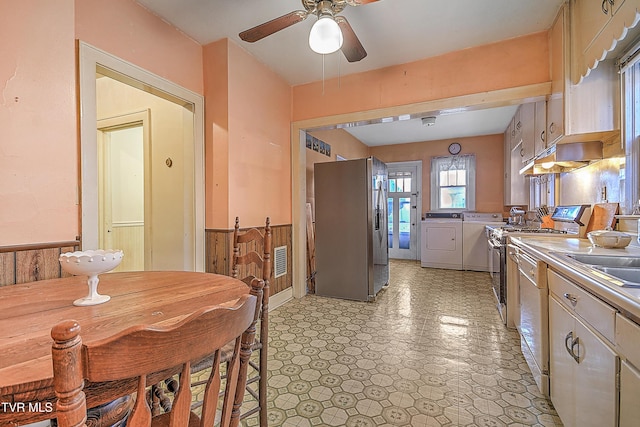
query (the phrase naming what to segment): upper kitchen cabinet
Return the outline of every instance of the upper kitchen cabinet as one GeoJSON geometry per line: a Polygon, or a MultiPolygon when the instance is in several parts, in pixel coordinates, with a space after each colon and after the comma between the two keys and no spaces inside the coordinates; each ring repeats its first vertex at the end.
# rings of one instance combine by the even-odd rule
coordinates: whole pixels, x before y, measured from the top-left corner
{"type": "Polygon", "coordinates": [[[523,154],[521,134],[524,125],[521,114],[522,105],[517,111],[514,117],[504,133],[504,204],[508,206],[511,205],[527,205],[529,200],[529,177],[519,173],[522,163],[523,154]],[[520,122],[520,131],[515,130],[520,122]],[[515,145],[511,145],[515,138],[515,145]]]}
{"type": "Polygon", "coordinates": [[[619,41],[626,37],[628,29],[634,27],[640,19],[640,3],[636,0],[571,0],[572,14],[572,82],[576,84],[589,74],[608,53],[615,48],[619,41]]]}
{"type": "Polygon", "coordinates": [[[566,58],[568,50],[568,13],[565,5],[559,12],[549,33],[550,64],[551,84],[551,93],[548,98],[547,103],[547,137],[548,145],[555,143],[560,137],[564,135],[564,121],[565,113],[564,109],[565,99],[565,87],[568,65],[566,58]]]}
{"type": "MultiPolygon", "coordinates": [[[[547,119],[546,146],[550,147],[557,143],[566,143],[599,140],[606,145],[615,143],[620,141],[619,108],[619,81],[612,61],[606,61],[577,84],[572,84],[571,78],[572,62],[572,40],[576,38],[575,31],[571,31],[571,9],[577,1],[573,0],[562,7],[549,33],[551,93],[547,101],[547,119]]],[[[636,0],[626,0],[631,3],[636,0]]],[[[585,3],[593,3],[589,0],[585,3]]]]}
{"type": "Polygon", "coordinates": [[[533,145],[534,149],[534,155],[536,156],[541,153],[546,149],[546,126],[547,122],[546,117],[546,101],[539,101],[535,103],[534,120],[534,141],[533,145]]]}
{"type": "Polygon", "coordinates": [[[520,106],[520,113],[522,124],[521,140],[522,144],[521,148],[522,152],[522,157],[521,161],[525,163],[529,162],[546,148],[545,138],[546,130],[546,101],[539,101],[534,103],[526,103],[520,106]]]}

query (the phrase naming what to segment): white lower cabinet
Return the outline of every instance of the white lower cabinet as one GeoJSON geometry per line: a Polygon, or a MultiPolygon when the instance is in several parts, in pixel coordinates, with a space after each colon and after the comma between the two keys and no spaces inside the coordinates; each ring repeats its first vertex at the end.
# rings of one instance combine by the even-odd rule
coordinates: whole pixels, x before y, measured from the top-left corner
{"type": "Polygon", "coordinates": [[[622,359],[620,373],[620,427],[634,427],[640,425],[640,367],[640,334],[640,325],[619,314],[616,316],[616,348],[619,352],[622,359]]]}
{"type": "Polygon", "coordinates": [[[588,327],[558,300],[556,294],[551,295],[549,305],[551,399],[564,425],[568,427],[598,427],[617,426],[617,414],[618,394],[616,380],[619,369],[619,359],[615,352],[588,327]]]}
{"type": "Polygon", "coordinates": [[[639,402],[640,390],[640,372],[623,360],[621,364],[620,375],[620,427],[628,427],[637,426],[640,421],[640,406],[639,402]]]}
{"type": "Polygon", "coordinates": [[[550,393],[551,399],[564,425],[568,427],[618,427],[618,413],[619,393],[617,382],[619,372],[620,358],[614,348],[617,310],[553,270],[548,270],[549,300],[550,358],[550,393]]]}

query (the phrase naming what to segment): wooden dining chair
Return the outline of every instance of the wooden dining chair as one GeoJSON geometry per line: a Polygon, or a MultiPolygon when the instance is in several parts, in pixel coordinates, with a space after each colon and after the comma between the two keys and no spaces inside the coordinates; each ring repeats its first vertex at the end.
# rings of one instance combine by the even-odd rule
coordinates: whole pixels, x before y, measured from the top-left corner
{"type": "MultiPolygon", "coordinates": [[[[233,238],[233,246],[231,272],[232,277],[240,279],[249,286],[256,280],[260,280],[264,284],[256,313],[256,334],[251,353],[256,352],[258,356],[249,360],[247,366],[242,366],[248,370],[246,388],[237,390],[236,402],[242,402],[245,391],[257,405],[247,409],[240,408],[239,418],[244,419],[258,413],[260,427],[267,427],[267,352],[268,330],[269,284],[271,273],[271,235],[270,219],[266,217],[264,232],[256,228],[252,228],[241,231],[238,217],[236,217],[233,238]]],[[[197,376],[199,372],[209,368],[213,362],[210,357],[192,367],[192,373],[197,376]]],[[[222,353],[221,361],[227,364],[231,353],[229,344],[222,353]]],[[[195,410],[203,403],[197,399],[191,407],[195,410]]],[[[194,386],[199,388],[202,382],[194,381],[194,386]]]]}
{"type": "Polygon", "coordinates": [[[266,218],[264,232],[256,228],[251,228],[244,231],[240,231],[239,217],[235,218],[232,272],[232,277],[240,279],[249,284],[256,277],[261,278],[264,282],[261,302],[257,320],[256,334],[252,351],[258,353],[257,362],[249,359],[249,366],[253,369],[248,373],[246,391],[258,402],[258,406],[240,413],[240,420],[259,412],[259,427],[267,427],[267,371],[268,339],[268,316],[270,289],[271,265],[271,244],[272,237],[269,217],[266,218]],[[258,390],[252,385],[258,382],[258,390]]]}
{"type": "Polygon", "coordinates": [[[53,339],[52,354],[55,392],[57,397],[56,414],[59,427],[77,427],[86,425],[86,398],[83,389],[85,380],[94,383],[106,383],[131,379],[137,381],[136,402],[127,422],[129,427],[154,426],[188,427],[197,426],[236,426],[240,423],[238,417],[233,418],[233,407],[237,389],[244,389],[246,382],[246,374],[243,379],[241,366],[249,359],[255,332],[255,315],[258,299],[254,294],[243,295],[233,306],[215,306],[201,309],[174,325],[162,326],[152,326],[142,325],[130,328],[116,335],[94,343],[83,344],[81,338],[81,327],[76,321],[68,320],[53,327],[51,334],[53,339]],[[222,403],[219,410],[219,395],[221,384],[220,363],[214,363],[207,384],[200,418],[191,411],[190,365],[192,360],[199,360],[209,354],[214,354],[214,360],[219,361],[222,347],[231,341],[235,344],[228,366],[222,403]],[[147,375],[166,371],[179,373],[179,384],[170,410],[153,418],[147,397],[147,375]]]}

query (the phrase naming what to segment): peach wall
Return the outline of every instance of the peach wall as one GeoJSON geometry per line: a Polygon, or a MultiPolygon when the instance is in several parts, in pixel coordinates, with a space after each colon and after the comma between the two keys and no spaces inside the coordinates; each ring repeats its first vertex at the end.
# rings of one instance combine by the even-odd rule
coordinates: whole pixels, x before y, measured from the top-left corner
{"type": "Polygon", "coordinates": [[[459,51],[406,64],[340,77],[340,85],[337,79],[327,80],[324,84],[317,82],[293,87],[294,121],[401,105],[546,82],[550,81],[547,32],[535,34],[459,51]]]}
{"type": "Polygon", "coordinates": [[[229,210],[232,218],[240,216],[243,226],[255,226],[264,224],[265,217],[269,216],[273,225],[291,223],[291,150],[290,146],[291,92],[290,86],[280,77],[233,42],[229,42],[229,88],[230,92],[229,101],[229,179],[230,185],[229,210]]]}
{"type": "Polygon", "coordinates": [[[4,2],[0,16],[1,51],[0,76],[3,92],[0,108],[0,245],[11,245],[72,240],[79,234],[79,193],[76,75],[76,38],[128,61],[199,94],[203,93],[202,47],[168,24],[150,13],[133,0],[61,0],[53,2],[26,0],[18,2],[4,2]]]}
{"type": "Polygon", "coordinates": [[[75,37],[120,58],[137,65],[151,72],[199,94],[203,94],[203,79],[202,46],[160,18],[154,15],[133,0],[76,0],[75,5],[75,37]]]}
{"type": "Polygon", "coordinates": [[[74,20],[74,1],[61,0],[56,2],[40,1],[3,2],[0,18],[0,85],[2,92],[0,99],[0,245],[9,245],[72,240],[79,234],[78,222],[77,189],[78,182],[76,120],[74,20]]]}
{"type": "Polygon", "coordinates": [[[232,228],[236,216],[240,217],[242,227],[264,225],[265,216],[269,216],[273,225],[291,223],[291,154],[290,143],[291,97],[290,88],[285,81],[233,42],[225,40],[204,47],[205,63],[206,110],[210,108],[215,110],[207,115],[207,127],[212,126],[212,137],[206,141],[212,156],[207,155],[207,171],[212,172],[213,180],[211,188],[207,190],[207,228],[232,228]],[[227,174],[220,172],[226,162],[227,174]]]}
{"type": "Polygon", "coordinates": [[[229,101],[228,86],[228,40],[222,40],[205,46],[203,50],[205,102],[205,170],[206,178],[205,193],[206,212],[205,224],[206,228],[228,228],[230,222],[228,206],[229,202],[229,164],[228,105],[229,101]]]}
{"type": "Polygon", "coordinates": [[[476,210],[480,212],[503,212],[503,155],[503,134],[495,135],[461,138],[453,140],[444,140],[412,143],[388,146],[371,147],[370,153],[386,163],[418,160],[422,161],[422,212],[430,210],[430,163],[432,157],[449,155],[448,147],[451,142],[459,142],[462,146],[462,154],[476,154],[476,210]]]}

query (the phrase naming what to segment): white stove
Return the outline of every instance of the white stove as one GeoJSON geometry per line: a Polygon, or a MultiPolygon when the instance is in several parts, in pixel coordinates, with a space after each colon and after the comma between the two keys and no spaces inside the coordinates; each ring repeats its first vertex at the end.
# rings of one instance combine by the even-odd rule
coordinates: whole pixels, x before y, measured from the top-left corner
{"type": "Polygon", "coordinates": [[[480,271],[489,271],[488,252],[488,242],[486,237],[486,227],[492,227],[499,228],[505,225],[502,220],[502,212],[489,213],[465,212],[463,215],[463,242],[462,246],[463,252],[463,270],[480,271]]]}
{"type": "Polygon", "coordinates": [[[551,217],[554,222],[554,228],[541,228],[533,226],[507,225],[498,227],[486,226],[486,232],[489,248],[489,270],[492,280],[493,291],[496,297],[498,310],[504,323],[507,324],[507,314],[508,310],[507,299],[507,286],[506,273],[508,236],[516,237],[531,234],[562,237],[582,237],[590,218],[592,208],[588,205],[572,205],[570,206],[560,206],[556,207],[551,217]]]}

